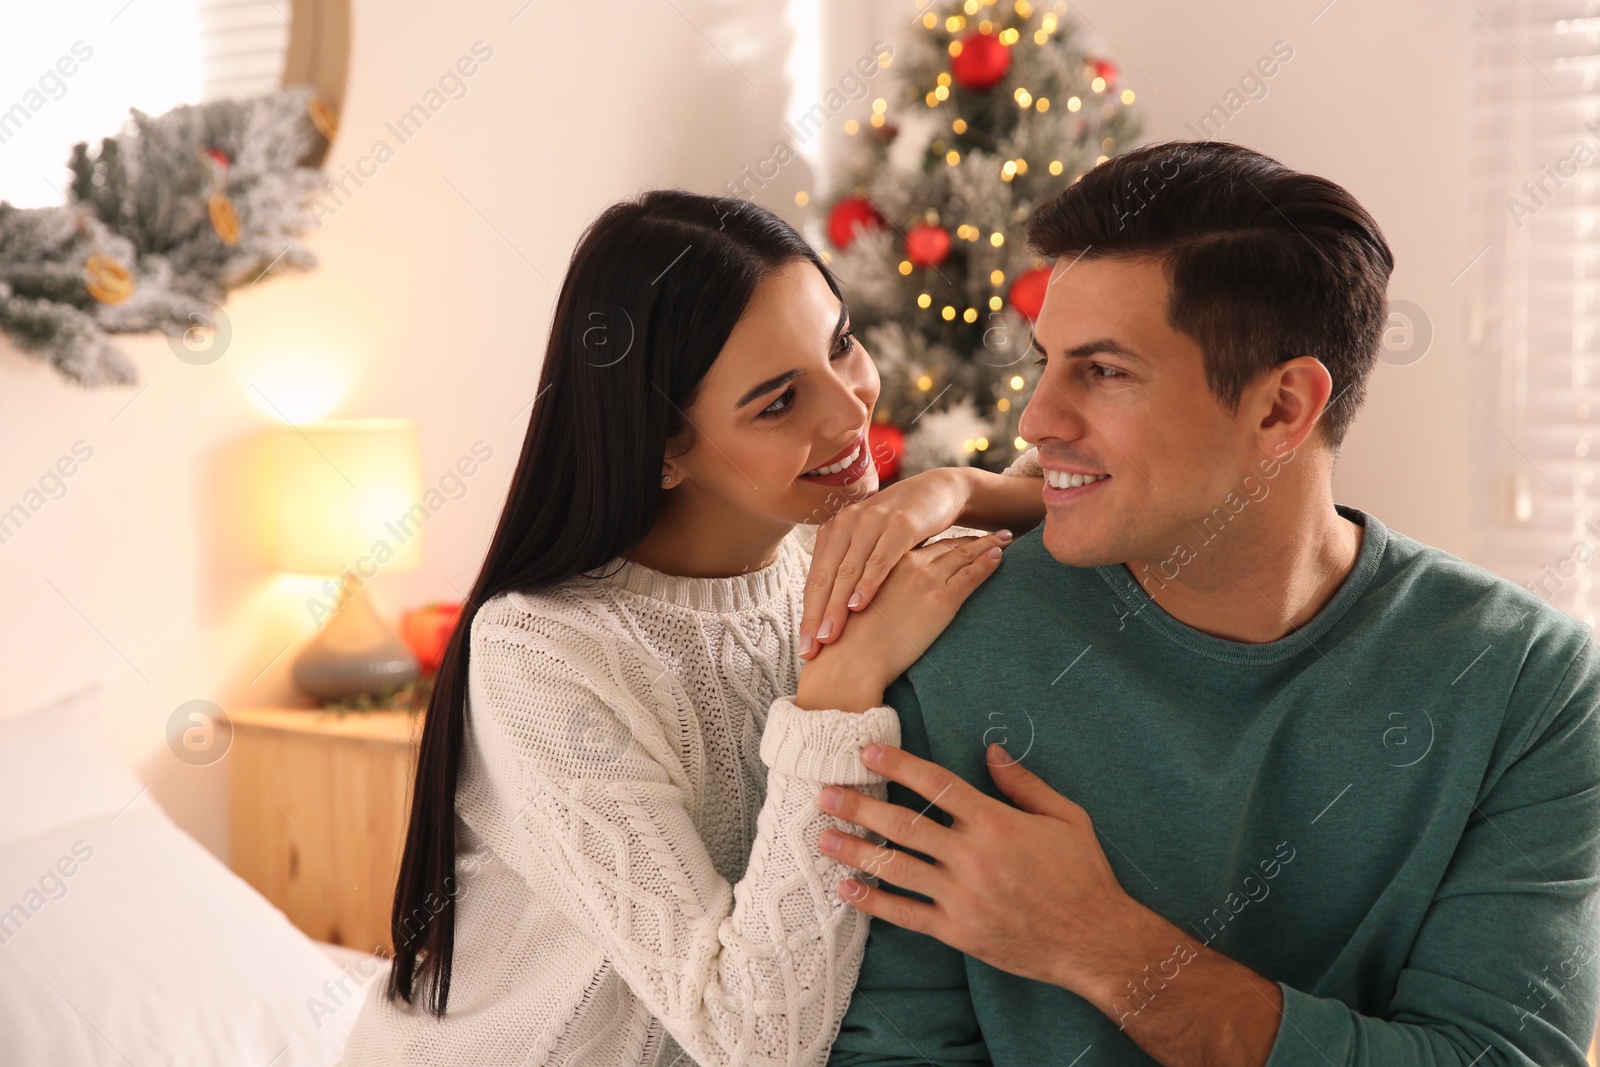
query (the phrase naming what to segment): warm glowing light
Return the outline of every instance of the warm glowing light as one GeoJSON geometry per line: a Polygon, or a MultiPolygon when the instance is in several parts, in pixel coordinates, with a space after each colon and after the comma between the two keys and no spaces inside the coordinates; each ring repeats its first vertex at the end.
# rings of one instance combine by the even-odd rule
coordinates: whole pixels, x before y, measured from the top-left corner
{"type": "Polygon", "coordinates": [[[1011,406],[1009,398],[1001,397],[996,402],[996,409],[1002,413],[1009,412],[1011,406]]]}
{"type": "Polygon", "coordinates": [[[975,443],[973,439],[966,439],[963,444],[964,450],[968,452],[974,451],[975,447],[975,443]]]}
{"type": "Polygon", "coordinates": [[[902,260],[898,266],[899,273],[904,276],[911,274],[914,268],[912,263],[908,260],[902,260]]]}
{"type": "Polygon", "coordinates": [[[945,22],[945,27],[948,33],[959,33],[965,26],[965,19],[959,15],[950,15],[945,22]]]}
{"type": "Polygon", "coordinates": [[[1014,97],[1018,105],[1023,108],[1027,108],[1031,106],[1032,102],[1032,97],[1028,90],[1019,87],[1014,93],[1014,97]]]}
{"type": "Polygon", "coordinates": [[[1106,162],[1109,158],[1108,155],[1103,155],[1098,156],[1096,160],[1096,165],[1106,162]]]}
{"type": "Polygon", "coordinates": [[[931,91],[925,95],[925,102],[930,107],[935,107],[938,105],[939,101],[938,97],[931,91]]]}
{"type": "Polygon", "coordinates": [[[952,122],[952,131],[958,135],[963,134],[968,130],[968,125],[964,119],[958,118],[952,122]]]}
{"type": "Polygon", "coordinates": [[[940,84],[933,90],[933,94],[938,100],[943,101],[949,97],[949,89],[946,85],[940,84]]]}
{"type": "Polygon", "coordinates": [[[1057,28],[1057,18],[1055,14],[1051,13],[1046,13],[1041,20],[1041,26],[1044,32],[1049,33],[1054,32],[1057,28]]]}
{"type": "Polygon", "coordinates": [[[946,161],[948,165],[955,166],[959,164],[961,157],[958,151],[951,149],[946,155],[946,161]]]}
{"type": "Polygon", "coordinates": [[[1041,46],[1047,43],[1049,39],[1049,35],[1045,30],[1036,30],[1032,38],[1036,44],[1041,46]]]}
{"type": "Polygon", "coordinates": [[[1133,90],[1127,89],[1122,92],[1120,98],[1122,103],[1126,105],[1132,104],[1135,99],[1135,94],[1133,90]]]}
{"type": "Polygon", "coordinates": [[[1003,301],[1000,296],[996,295],[990,297],[988,304],[991,311],[999,311],[1003,306],[1003,301]]]}
{"type": "Polygon", "coordinates": [[[990,281],[992,285],[997,286],[1004,284],[1005,279],[1005,275],[1003,271],[999,269],[994,269],[990,275],[990,281]]]}
{"type": "Polygon", "coordinates": [[[1082,105],[1081,98],[1074,96],[1069,98],[1067,105],[1069,112],[1075,113],[1081,109],[1082,105]]]}
{"type": "Polygon", "coordinates": [[[276,419],[298,424],[324,418],[338,405],[351,385],[350,374],[341,360],[331,355],[309,354],[301,356],[280,357],[267,367],[251,373],[247,393],[266,414],[276,419]]]}
{"type": "Polygon", "coordinates": [[[916,385],[919,390],[925,392],[931,390],[933,382],[932,378],[927,375],[922,375],[916,380],[916,385]]]}
{"type": "Polygon", "coordinates": [[[870,122],[873,127],[880,128],[886,124],[886,116],[882,114],[875,114],[871,116],[870,122]]]}
{"type": "Polygon", "coordinates": [[[930,11],[923,15],[922,20],[924,27],[931,30],[935,28],[938,24],[938,17],[934,12],[930,11]]]}
{"type": "Polygon", "coordinates": [[[958,57],[962,51],[962,43],[958,40],[952,40],[948,46],[948,54],[952,57],[958,57]]]}
{"type": "Polygon", "coordinates": [[[1007,160],[1002,164],[1001,171],[1003,180],[1009,181],[1017,172],[1017,167],[1015,162],[1011,160],[1007,160]]]}
{"type": "Polygon", "coordinates": [[[968,308],[963,313],[963,321],[970,324],[976,322],[979,314],[977,308],[968,308]]]}
{"type": "Polygon", "coordinates": [[[949,87],[952,83],[952,76],[948,73],[940,73],[936,80],[938,85],[949,87]]]}
{"type": "Polygon", "coordinates": [[[876,98],[872,104],[872,111],[881,114],[887,111],[887,101],[882,98],[876,98]]]}
{"type": "Polygon", "coordinates": [[[941,311],[941,317],[946,321],[953,321],[956,315],[956,309],[950,305],[946,305],[941,311]]]}
{"type": "Polygon", "coordinates": [[[1016,0],[1014,7],[1015,12],[1020,18],[1025,19],[1030,18],[1033,11],[1032,5],[1026,0],[1016,0]]]}
{"type": "Polygon", "coordinates": [[[1018,375],[1014,375],[1010,380],[1010,386],[1015,391],[1020,391],[1024,388],[1025,382],[1022,376],[1018,375]]]}
{"type": "Polygon", "coordinates": [[[963,6],[963,9],[967,15],[975,15],[980,9],[982,5],[978,0],[966,0],[963,6]]]}
{"type": "Polygon", "coordinates": [[[989,442],[987,438],[981,437],[976,439],[975,444],[976,451],[985,451],[989,446],[989,442]]]}
{"type": "Polygon", "coordinates": [[[1091,88],[1093,92],[1100,93],[1104,91],[1106,87],[1105,78],[1096,76],[1091,83],[1091,88]]]}
{"type": "Polygon", "coordinates": [[[927,309],[931,304],[931,296],[926,293],[921,293],[917,299],[917,303],[920,308],[927,309]]]}
{"type": "Polygon", "coordinates": [[[844,129],[847,135],[853,135],[857,133],[860,127],[858,121],[854,119],[850,119],[845,124],[844,129]]]}
{"type": "Polygon", "coordinates": [[[1026,175],[1028,170],[1027,160],[1019,158],[1015,162],[1016,173],[1020,175],[1026,175]]]}
{"type": "Polygon", "coordinates": [[[1018,452],[1026,451],[1029,446],[1027,441],[1023,438],[1019,436],[1014,439],[1013,445],[1018,452]]]}
{"type": "Polygon", "coordinates": [[[1053,160],[1049,165],[1049,173],[1052,175],[1060,175],[1064,168],[1060,160],[1053,160]]]}
{"type": "Polygon", "coordinates": [[[1005,242],[1004,234],[998,231],[990,233],[990,244],[995,247],[1002,247],[1005,242]]]}
{"type": "Polygon", "coordinates": [[[795,194],[794,201],[799,206],[806,206],[809,202],[809,194],[805,191],[800,191],[795,194]]]}
{"type": "Polygon", "coordinates": [[[1010,46],[1015,44],[1018,40],[1020,36],[1019,32],[1014,28],[1007,28],[999,34],[998,39],[1001,43],[1010,46]]]}

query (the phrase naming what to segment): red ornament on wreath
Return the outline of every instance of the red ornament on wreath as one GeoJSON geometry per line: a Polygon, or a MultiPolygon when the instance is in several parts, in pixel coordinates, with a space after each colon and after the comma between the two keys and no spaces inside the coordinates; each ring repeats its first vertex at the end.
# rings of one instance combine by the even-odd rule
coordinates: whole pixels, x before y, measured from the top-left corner
{"type": "Polygon", "coordinates": [[[906,233],[905,248],[907,258],[915,265],[921,267],[937,267],[947,259],[952,243],[949,231],[940,226],[923,223],[913,227],[906,233]]]}
{"type": "Polygon", "coordinates": [[[1012,283],[1008,296],[1010,303],[1030,322],[1036,321],[1041,310],[1050,281],[1051,269],[1047,267],[1030,269],[1017,276],[1012,283]]]}
{"type": "Polygon", "coordinates": [[[1101,59],[1090,59],[1087,64],[1091,80],[1095,77],[1103,78],[1108,88],[1116,81],[1117,69],[1111,62],[1101,59]]]}
{"type": "Polygon", "coordinates": [[[1012,58],[1009,46],[1001,43],[995,35],[975,32],[960,40],[960,51],[951,58],[951,76],[964,88],[975,91],[986,91],[1000,82],[1009,70],[1012,58]]]}
{"type": "Polygon", "coordinates": [[[869,452],[874,462],[880,484],[889,482],[898,477],[904,453],[905,435],[900,428],[888,423],[874,422],[869,426],[868,437],[869,452]]]}
{"type": "Polygon", "coordinates": [[[828,222],[829,237],[834,246],[841,250],[847,249],[860,229],[880,229],[885,227],[886,221],[866,198],[857,196],[839,201],[830,212],[828,222]]]}

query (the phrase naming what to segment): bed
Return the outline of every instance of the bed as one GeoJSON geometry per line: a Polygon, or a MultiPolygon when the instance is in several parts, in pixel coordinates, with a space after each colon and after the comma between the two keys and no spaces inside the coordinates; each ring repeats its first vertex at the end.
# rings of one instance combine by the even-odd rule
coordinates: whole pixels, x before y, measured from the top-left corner
{"type": "Polygon", "coordinates": [[[307,1067],[336,1064],[364,996],[364,985],[382,975],[386,962],[356,951],[316,943],[166,816],[131,770],[116,759],[101,733],[98,685],[89,685],[37,710],[0,719],[0,1044],[7,1067],[74,1067],[78,1065],[307,1067]]]}

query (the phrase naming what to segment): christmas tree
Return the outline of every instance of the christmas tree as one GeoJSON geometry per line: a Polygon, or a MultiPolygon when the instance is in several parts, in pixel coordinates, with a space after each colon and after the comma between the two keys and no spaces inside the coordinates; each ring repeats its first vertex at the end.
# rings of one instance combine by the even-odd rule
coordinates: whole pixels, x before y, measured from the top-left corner
{"type": "Polygon", "coordinates": [[[322,150],[333,133],[334,117],[307,86],[293,86],[261,97],[181,106],[156,118],[134,109],[129,129],[103,140],[93,154],[85,142],[72,150],[70,203],[55,207],[23,210],[0,201],[0,328],[21,350],[44,358],[75,383],[88,386],[135,382],[134,369],[107,334],[164,331],[177,343],[196,329],[210,326],[227,291],[270,275],[315,266],[316,256],[295,239],[315,226],[310,199],[326,183],[321,169],[300,164],[322,150]]]}
{"type": "Polygon", "coordinates": [[[1049,264],[1030,255],[1025,245],[1026,222],[1034,210],[1097,163],[1131,146],[1139,131],[1132,90],[1118,89],[1113,64],[1085,53],[1064,5],[969,0],[928,9],[893,62],[897,82],[875,102],[869,123],[847,122],[852,151],[826,221],[833,266],[844,284],[858,334],[878,365],[883,384],[873,426],[873,448],[884,480],[942,465],[975,465],[998,470],[1028,446],[1017,436],[1017,423],[1038,375],[1029,353],[1029,327],[1039,310],[1049,278],[1049,264]]]}

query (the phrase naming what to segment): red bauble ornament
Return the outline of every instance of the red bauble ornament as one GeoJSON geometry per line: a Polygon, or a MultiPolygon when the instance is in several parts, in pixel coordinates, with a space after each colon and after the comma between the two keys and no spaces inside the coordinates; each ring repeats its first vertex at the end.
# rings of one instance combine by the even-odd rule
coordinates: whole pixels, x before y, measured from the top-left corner
{"type": "Polygon", "coordinates": [[[205,150],[206,154],[218,164],[223,167],[229,166],[231,161],[227,155],[222,150],[215,148],[210,148],[205,150]]]}
{"type": "Polygon", "coordinates": [[[941,226],[926,224],[917,224],[906,233],[905,248],[907,257],[914,265],[922,267],[936,267],[943,263],[949,254],[951,246],[951,237],[949,232],[941,226]]]}
{"type": "Polygon", "coordinates": [[[904,452],[905,434],[900,428],[888,423],[873,422],[869,427],[868,436],[869,451],[873,459],[880,484],[890,482],[898,476],[904,452]]]}
{"type": "Polygon", "coordinates": [[[881,229],[887,224],[883,218],[866,198],[857,196],[839,201],[831,210],[828,221],[829,236],[835,247],[843,251],[852,243],[859,229],[881,229]]]}
{"type": "Polygon", "coordinates": [[[1103,78],[1108,88],[1115,82],[1117,74],[1117,68],[1107,60],[1099,59],[1092,59],[1087,62],[1092,77],[1098,77],[1103,78]]]}
{"type": "Polygon", "coordinates": [[[1009,302],[1030,322],[1035,321],[1040,313],[1050,281],[1051,269],[1046,267],[1030,269],[1017,276],[1012,283],[1008,294],[1009,302]]]}
{"type": "Polygon", "coordinates": [[[457,603],[432,602],[420,608],[402,613],[400,634],[404,642],[417,659],[423,674],[430,675],[438,671],[446,648],[460,617],[461,605],[457,603]]]}
{"type": "Polygon", "coordinates": [[[988,90],[1001,81],[1009,70],[1012,58],[1009,46],[1001,43],[995,35],[975,32],[962,39],[960,53],[951,59],[951,73],[955,81],[965,88],[976,91],[988,90]]]}

